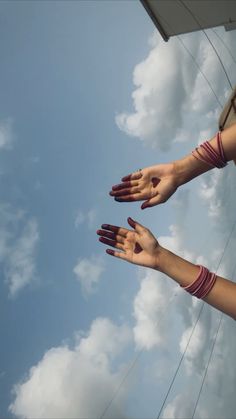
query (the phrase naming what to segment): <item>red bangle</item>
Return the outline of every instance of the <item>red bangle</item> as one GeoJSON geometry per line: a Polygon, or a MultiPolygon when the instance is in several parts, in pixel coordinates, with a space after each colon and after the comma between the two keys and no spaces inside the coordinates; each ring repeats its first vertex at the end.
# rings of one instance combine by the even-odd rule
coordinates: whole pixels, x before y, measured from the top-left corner
{"type": "Polygon", "coordinates": [[[206,267],[197,265],[200,269],[197,278],[192,283],[185,287],[181,286],[184,289],[192,295],[200,299],[203,298],[210,292],[214,285],[216,280],[216,274],[214,273],[209,272],[209,271],[206,267]]]}
{"type": "Polygon", "coordinates": [[[220,130],[217,134],[217,146],[218,150],[215,150],[212,146],[209,141],[206,141],[193,151],[192,150],[192,155],[197,159],[202,161],[213,167],[222,168],[226,166],[227,164],[227,160],[224,152],[221,135],[221,134],[220,130]],[[202,148],[205,152],[205,155],[201,155],[203,154],[198,150],[202,148]],[[195,153],[196,151],[197,155],[195,153]]]}

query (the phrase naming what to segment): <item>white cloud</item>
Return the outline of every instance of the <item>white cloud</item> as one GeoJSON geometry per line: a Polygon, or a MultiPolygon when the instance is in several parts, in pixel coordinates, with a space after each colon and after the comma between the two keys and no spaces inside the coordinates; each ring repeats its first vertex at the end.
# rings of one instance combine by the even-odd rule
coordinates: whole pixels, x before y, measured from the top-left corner
{"type": "Polygon", "coordinates": [[[35,256],[36,246],[38,242],[39,238],[38,224],[35,218],[30,218],[32,219],[28,220],[22,232],[22,234],[17,240],[13,247],[12,245],[11,251],[8,256],[8,259],[6,265],[6,280],[9,286],[10,296],[14,297],[19,291],[21,289],[30,283],[35,279],[36,270],[35,265],[35,256]]]}
{"type": "MultiPolygon", "coordinates": [[[[221,109],[208,85],[189,54],[183,47],[177,38],[173,38],[167,43],[161,40],[160,35],[154,34],[150,42],[151,50],[143,61],[136,65],[133,74],[133,81],[135,88],[132,94],[134,111],[130,113],[124,112],[117,114],[115,119],[118,127],[128,135],[139,138],[146,144],[167,151],[173,143],[186,141],[194,143],[199,139],[199,132],[204,135],[216,129],[216,125],[221,109]]],[[[182,40],[191,53],[209,80],[215,91],[223,104],[229,91],[228,86],[222,75],[222,69],[216,56],[211,46],[200,32],[182,36],[182,40]],[[223,87],[227,85],[227,89],[223,87]]],[[[226,55],[225,60],[226,67],[232,67],[232,59],[226,55]]]]}
{"type": "Polygon", "coordinates": [[[181,394],[176,396],[172,402],[166,406],[163,412],[162,418],[164,419],[185,418],[191,418],[192,416],[193,411],[194,407],[194,402],[190,397],[189,393],[185,393],[187,394],[181,394]]]}
{"type": "Polygon", "coordinates": [[[85,213],[80,210],[78,210],[75,220],[75,226],[77,230],[81,224],[86,223],[87,223],[88,226],[90,230],[94,228],[97,217],[97,210],[93,208],[86,213],[85,213]]]}
{"type": "Polygon", "coordinates": [[[15,210],[8,204],[0,204],[0,214],[1,218],[0,225],[0,263],[2,263],[6,282],[9,288],[9,294],[11,297],[15,297],[21,289],[32,282],[36,277],[36,267],[35,265],[36,249],[39,239],[39,233],[37,220],[33,217],[26,219],[26,212],[20,209],[15,210]]]}
{"type": "MultiPolygon", "coordinates": [[[[20,418],[36,419],[51,418],[91,418],[100,417],[120,383],[126,369],[127,365],[112,366],[116,358],[130,342],[132,336],[128,327],[124,325],[120,326],[115,325],[108,318],[97,318],[92,324],[89,332],[86,337],[81,338],[81,333],[78,333],[75,345],[71,349],[67,346],[61,346],[48,350],[37,364],[31,368],[25,380],[17,384],[13,389],[14,399],[9,408],[10,412],[20,418]]],[[[127,397],[127,383],[119,390],[119,397],[115,398],[109,410],[109,418],[125,418],[124,409],[124,402],[127,397]]]]}
{"type": "MultiPolygon", "coordinates": [[[[134,317],[136,321],[133,331],[136,344],[138,348],[142,347],[148,350],[156,346],[161,347],[167,345],[170,334],[171,325],[173,321],[172,317],[174,309],[179,306],[180,302],[182,303],[182,310],[189,319],[188,311],[193,309],[192,299],[185,299],[185,293],[180,289],[179,285],[173,282],[161,273],[151,270],[145,270],[145,276],[141,279],[140,288],[134,300],[133,306],[134,308],[134,317]]],[[[171,225],[170,228],[171,235],[157,238],[161,245],[187,259],[193,261],[198,260],[195,255],[185,250],[182,243],[183,235],[181,229],[176,225],[171,225]]]]}
{"type": "Polygon", "coordinates": [[[165,346],[167,340],[170,323],[170,317],[166,308],[171,299],[171,287],[161,273],[148,270],[147,269],[145,277],[141,280],[140,289],[135,297],[133,305],[134,309],[134,316],[136,323],[133,329],[135,343],[139,349],[144,348],[148,350],[156,346],[165,346]]]}
{"type": "Polygon", "coordinates": [[[104,261],[102,257],[98,256],[92,256],[90,259],[86,258],[79,258],[77,264],[72,271],[76,274],[77,279],[81,284],[82,289],[85,295],[91,294],[96,291],[97,285],[99,281],[101,276],[105,269],[104,265],[104,261]]]}
{"type": "Polygon", "coordinates": [[[13,141],[12,122],[12,121],[10,118],[3,121],[0,121],[0,150],[3,149],[11,149],[13,141]]]}

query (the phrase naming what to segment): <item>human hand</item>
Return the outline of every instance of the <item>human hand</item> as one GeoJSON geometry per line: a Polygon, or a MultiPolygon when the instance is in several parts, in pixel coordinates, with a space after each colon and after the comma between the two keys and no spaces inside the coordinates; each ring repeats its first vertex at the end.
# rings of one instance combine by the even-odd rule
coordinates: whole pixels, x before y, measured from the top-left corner
{"type": "Polygon", "coordinates": [[[176,190],[179,186],[174,163],[169,163],[152,166],[142,169],[141,170],[128,175],[122,178],[122,183],[113,186],[109,194],[118,202],[145,201],[141,206],[141,209],[143,209],[157,205],[166,202],[176,190]]]}
{"type": "Polygon", "coordinates": [[[157,269],[158,267],[158,260],[161,247],[156,239],[149,230],[129,217],[127,220],[132,229],[130,230],[112,225],[104,224],[101,226],[103,230],[97,230],[97,234],[100,236],[99,240],[103,243],[116,248],[121,251],[115,251],[111,249],[106,249],[106,253],[125,260],[134,264],[157,269]]]}

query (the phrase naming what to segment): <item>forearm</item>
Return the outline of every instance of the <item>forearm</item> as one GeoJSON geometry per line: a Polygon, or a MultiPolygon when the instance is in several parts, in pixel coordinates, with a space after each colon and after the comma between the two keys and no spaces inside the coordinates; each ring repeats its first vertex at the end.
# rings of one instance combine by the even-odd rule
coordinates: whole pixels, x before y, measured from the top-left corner
{"type": "MultiPolygon", "coordinates": [[[[174,162],[175,168],[175,175],[178,182],[178,186],[188,182],[194,178],[212,169],[213,167],[203,161],[196,159],[191,153],[183,158],[174,162]]],[[[227,161],[234,160],[236,159],[236,123],[221,133],[222,143],[224,151],[227,161]]],[[[217,136],[214,136],[209,142],[216,151],[217,149],[217,136]]]]}
{"type": "MultiPolygon", "coordinates": [[[[171,278],[181,286],[185,287],[191,284],[197,278],[199,270],[198,266],[176,255],[164,248],[160,247],[157,261],[158,260],[156,269],[164,273],[171,278]]],[[[236,320],[236,284],[233,282],[218,276],[217,277],[214,286],[203,300],[212,306],[223,312],[236,320]]]]}

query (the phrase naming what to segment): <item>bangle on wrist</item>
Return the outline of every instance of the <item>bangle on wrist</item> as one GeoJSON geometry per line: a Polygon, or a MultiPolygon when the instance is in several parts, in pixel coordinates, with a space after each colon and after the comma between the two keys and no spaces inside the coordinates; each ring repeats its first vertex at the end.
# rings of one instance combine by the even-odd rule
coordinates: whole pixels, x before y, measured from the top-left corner
{"type": "Polygon", "coordinates": [[[211,290],[213,287],[215,283],[216,279],[216,274],[211,272],[205,267],[201,265],[196,265],[200,267],[199,272],[199,273],[196,279],[190,285],[183,287],[182,285],[181,287],[192,295],[200,299],[204,298],[211,290]]]}
{"type": "Polygon", "coordinates": [[[209,141],[206,141],[194,150],[192,151],[192,155],[198,160],[200,160],[204,162],[213,167],[222,168],[226,166],[227,164],[227,160],[224,152],[221,135],[221,134],[220,130],[217,134],[217,146],[218,150],[214,149],[209,141]],[[200,150],[204,152],[202,154],[200,150]]]}

